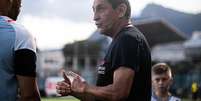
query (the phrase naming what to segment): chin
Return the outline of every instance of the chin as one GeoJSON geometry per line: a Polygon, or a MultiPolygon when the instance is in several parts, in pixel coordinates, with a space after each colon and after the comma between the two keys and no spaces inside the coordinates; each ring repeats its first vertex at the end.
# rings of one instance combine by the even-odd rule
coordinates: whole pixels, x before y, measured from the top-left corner
{"type": "Polygon", "coordinates": [[[109,31],[103,30],[105,29],[98,28],[98,32],[99,30],[100,34],[104,35],[109,36],[111,35],[107,32],[109,31]]]}
{"type": "Polygon", "coordinates": [[[104,33],[106,32],[102,29],[100,28],[97,29],[99,33],[104,35],[106,35],[104,33]]]}
{"type": "Polygon", "coordinates": [[[162,93],[168,92],[168,90],[166,89],[160,89],[159,91],[162,93]]]}

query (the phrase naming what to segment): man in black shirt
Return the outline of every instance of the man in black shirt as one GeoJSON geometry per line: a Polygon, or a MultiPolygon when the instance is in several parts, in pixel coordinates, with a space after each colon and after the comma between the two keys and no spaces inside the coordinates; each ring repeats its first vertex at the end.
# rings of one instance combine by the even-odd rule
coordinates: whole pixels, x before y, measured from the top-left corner
{"type": "Polygon", "coordinates": [[[66,81],[58,83],[57,88],[57,92],[62,95],[66,95],[70,94],[82,100],[89,101],[89,97],[90,99],[94,98],[95,101],[150,101],[151,95],[151,59],[149,47],[145,38],[142,33],[135,28],[131,23],[130,19],[131,11],[130,6],[128,0],[94,0],[93,8],[94,14],[94,19],[99,31],[103,34],[113,38],[113,40],[105,57],[103,64],[98,67],[98,78],[96,86],[92,86],[80,80],[80,76],[76,77],[71,84],[66,76],[66,81]]]}

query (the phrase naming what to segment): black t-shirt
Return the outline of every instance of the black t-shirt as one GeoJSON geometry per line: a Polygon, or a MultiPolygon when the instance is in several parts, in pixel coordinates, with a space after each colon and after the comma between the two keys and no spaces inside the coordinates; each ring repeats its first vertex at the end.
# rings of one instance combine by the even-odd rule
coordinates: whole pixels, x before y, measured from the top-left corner
{"type": "Polygon", "coordinates": [[[98,68],[98,75],[97,86],[106,86],[113,83],[113,74],[115,70],[122,66],[128,68],[130,68],[135,71],[135,73],[131,90],[129,96],[126,101],[150,101],[151,97],[151,56],[149,47],[147,42],[143,34],[134,27],[126,27],[121,30],[113,40],[104,59],[104,63],[100,66],[98,68]]]}

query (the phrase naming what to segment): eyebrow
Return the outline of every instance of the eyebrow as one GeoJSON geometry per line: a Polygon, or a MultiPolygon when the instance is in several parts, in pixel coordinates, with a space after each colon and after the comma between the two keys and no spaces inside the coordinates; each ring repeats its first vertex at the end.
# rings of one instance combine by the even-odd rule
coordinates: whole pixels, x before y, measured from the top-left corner
{"type": "Polygon", "coordinates": [[[98,5],[91,7],[94,9],[100,7],[104,7],[104,4],[98,4],[98,5]]]}

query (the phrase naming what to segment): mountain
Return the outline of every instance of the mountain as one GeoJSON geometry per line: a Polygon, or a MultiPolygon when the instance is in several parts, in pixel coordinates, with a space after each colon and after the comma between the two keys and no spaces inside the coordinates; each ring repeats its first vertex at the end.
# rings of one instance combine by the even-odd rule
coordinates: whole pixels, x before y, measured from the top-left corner
{"type": "MultiPolygon", "coordinates": [[[[132,22],[149,19],[162,19],[166,21],[169,24],[175,27],[179,30],[185,34],[186,34],[186,36],[190,37],[194,31],[201,31],[201,13],[197,14],[190,14],[178,11],[172,9],[166,8],[162,6],[155,4],[151,3],[153,4],[148,4],[142,11],[140,16],[136,18],[133,17],[132,20],[132,22]]],[[[104,36],[100,35],[96,30],[88,39],[88,40],[93,41],[104,38],[104,36]]]]}
{"type": "Polygon", "coordinates": [[[167,8],[164,7],[156,4],[150,4],[146,6],[141,13],[140,17],[142,20],[142,18],[144,19],[152,17],[153,18],[163,19],[167,21],[167,22],[171,24],[181,31],[185,33],[187,36],[191,36],[194,31],[201,31],[201,13],[197,14],[190,14],[182,12],[167,8]]]}

